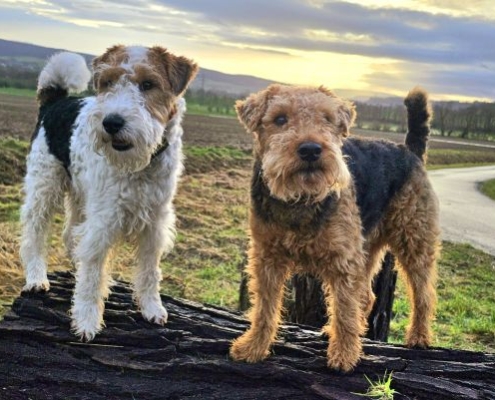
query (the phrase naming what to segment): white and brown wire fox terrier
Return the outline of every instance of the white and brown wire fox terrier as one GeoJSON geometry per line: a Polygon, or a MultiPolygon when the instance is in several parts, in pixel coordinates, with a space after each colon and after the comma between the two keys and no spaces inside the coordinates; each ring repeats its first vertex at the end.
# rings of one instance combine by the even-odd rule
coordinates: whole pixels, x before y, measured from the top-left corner
{"type": "Polygon", "coordinates": [[[161,278],[160,257],[172,249],[175,233],[175,216],[172,202],[183,166],[181,121],[185,111],[185,101],[181,96],[198,71],[197,65],[187,58],[175,56],[162,47],[113,46],[93,61],[93,83],[97,95],[89,97],[68,97],[69,91],[84,91],[92,76],[83,58],[77,54],[64,52],[52,57],[39,76],[37,96],[40,105],[38,121],[27,160],[27,174],[25,178],[25,201],[21,211],[22,239],[20,252],[26,275],[25,291],[48,290],[46,251],[50,223],[57,208],[65,202],[66,221],[63,238],[68,251],[77,266],[76,282],[71,313],[73,332],[84,340],[91,340],[103,327],[104,299],[108,296],[111,279],[106,269],[106,260],[112,246],[121,240],[131,240],[137,247],[137,268],[133,282],[137,304],[144,318],[158,324],[167,322],[167,312],[160,299],[159,286],[161,278]]]}

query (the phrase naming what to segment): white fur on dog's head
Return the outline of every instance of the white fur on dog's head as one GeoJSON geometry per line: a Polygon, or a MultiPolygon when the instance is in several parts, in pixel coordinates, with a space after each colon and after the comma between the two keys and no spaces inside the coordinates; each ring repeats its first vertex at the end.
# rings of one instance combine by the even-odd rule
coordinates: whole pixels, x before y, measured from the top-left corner
{"type": "Polygon", "coordinates": [[[149,164],[153,154],[161,144],[168,124],[176,117],[183,118],[178,109],[185,106],[184,101],[179,99],[199,69],[196,64],[187,58],[175,56],[162,47],[149,48],[136,46],[126,47],[119,45],[111,48],[104,54],[93,61],[93,84],[97,92],[96,105],[92,112],[91,127],[95,151],[104,155],[110,164],[127,172],[133,172],[141,170],[149,164]],[[124,121],[122,128],[116,133],[110,134],[104,127],[105,118],[116,115],[124,121]]]}

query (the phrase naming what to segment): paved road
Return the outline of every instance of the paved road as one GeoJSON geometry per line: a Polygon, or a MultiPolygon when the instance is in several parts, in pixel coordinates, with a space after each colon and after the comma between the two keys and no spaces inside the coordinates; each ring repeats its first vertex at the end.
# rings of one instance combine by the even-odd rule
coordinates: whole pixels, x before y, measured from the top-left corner
{"type": "Polygon", "coordinates": [[[475,247],[495,256],[495,201],[480,193],[478,189],[479,183],[490,179],[495,179],[495,166],[438,170],[428,172],[431,180],[440,201],[440,219],[442,231],[442,239],[459,243],[469,243],[475,247]]]}

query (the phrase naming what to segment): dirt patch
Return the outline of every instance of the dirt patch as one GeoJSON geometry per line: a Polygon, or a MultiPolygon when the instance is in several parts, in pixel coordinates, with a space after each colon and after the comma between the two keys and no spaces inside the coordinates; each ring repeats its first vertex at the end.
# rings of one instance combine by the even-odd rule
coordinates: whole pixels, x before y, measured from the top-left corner
{"type": "MultiPolygon", "coordinates": [[[[189,145],[208,146],[223,146],[234,147],[240,149],[250,149],[252,138],[241,126],[236,118],[228,117],[216,117],[186,114],[183,125],[184,129],[184,142],[189,145]]],[[[37,104],[34,98],[0,94],[0,120],[2,123],[0,126],[0,137],[10,137],[21,138],[25,140],[29,140],[36,124],[37,114],[37,104]]]]}
{"type": "Polygon", "coordinates": [[[0,97],[0,137],[5,137],[5,136],[25,139],[29,139],[34,129],[36,122],[38,109],[36,101],[34,98],[1,94],[0,97]]]}

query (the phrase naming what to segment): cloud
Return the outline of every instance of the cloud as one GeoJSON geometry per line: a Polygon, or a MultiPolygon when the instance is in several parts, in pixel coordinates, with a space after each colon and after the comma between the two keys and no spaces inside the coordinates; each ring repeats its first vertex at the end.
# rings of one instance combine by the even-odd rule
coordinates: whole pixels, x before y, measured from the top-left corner
{"type": "Polygon", "coordinates": [[[484,65],[472,68],[466,67],[456,68],[446,65],[434,65],[405,63],[399,62],[385,68],[381,65],[376,65],[373,71],[366,75],[364,78],[372,90],[388,92],[400,91],[404,92],[417,85],[421,85],[430,92],[433,98],[446,97],[454,98],[460,94],[467,97],[490,99],[495,99],[495,86],[487,84],[487,82],[493,82],[495,77],[495,64],[490,66],[484,65]]]}
{"type": "Polygon", "coordinates": [[[470,17],[460,17],[444,14],[431,14],[427,12],[404,9],[374,8],[343,2],[328,2],[319,7],[300,1],[289,1],[273,0],[269,2],[235,2],[224,0],[213,0],[206,2],[184,2],[180,0],[163,0],[162,3],[192,14],[205,25],[210,21],[215,21],[217,26],[223,29],[211,29],[219,41],[245,44],[255,46],[277,47],[307,51],[321,51],[423,62],[442,62],[460,64],[495,60],[495,52],[486,44],[495,42],[494,21],[470,17]],[[261,32],[254,36],[252,32],[261,32]]]}
{"type": "Polygon", "coordinates": [[[492,0],[471,0],[468,2],[464,0],[419,0],[419,2],[426,6],[431,7],[432,10],[447,12],[457,15],[461,15],[480,16],[486,19],[495,18],[495,11],[492,0]]]}
{"type": "MultiPolygon", "coordinates": [[[[53,19],[80,25],[97,27],[109,27],[166,34],[186,36],[193,41],[214,43],[219,46],[237,45],[259,49],[287,52],[291,50],[331,52],[341,54],[394,59],[413,62],[460,64],[472,64],[495,61],[495,53],[489,44],[495,43],[494,21],[470,16],[459,16],[406,9],[375,7],[341,1],[263,0],[242,1],[220,0],[196,1],[170,0],[127,0],[111,1],[91,0],[84,2],[75,2],[67,0],[53,0],[49,2],[35,2],[31,12],[53,19]]],[[[462,2],[454,0],[422,0],[423,4],[450,9],[459,9],[462,2]]],[[[478,3],[487,5],[489,0],[477,0],[478,3]]]]}
{"type": "MultiPolygon", "coordinates": [[[[212,20],[223,29],[212,30],[222,45],[236,43],[255,48],[272,48],[301,51],[325,52],[346,55],[358,55],[384,61],[376,64],[378,69],[360,78],[371,88],[381,87],[384,91],[407,90],[420,82],[439,94],[472,96],[495,99],[495,92],[487,82],[495,82],[495,69],[482,67],[484,65],[495,65],[495,53],[492,45],[495,41],[495,34],[493,13],[480,17],[467,12],[448,13],[453,10],[463,10],[461,1],[432,0],[422,2],[445,11],[435,13],[419,10],[373,7],[339,1],[330,1],[315,3],[291,0],[273,0],[269,2],[235,2],[220,0],[211,0],[207,2],[184,2],[180,0],[162,0],[164,4],[181,10],[204,22],[212,20]]],[[[479,5],[489,6],[492,0],[478,0],[479,5]]]]}
{"type": "MultiPolygon", "coordinates": [[[[180,43],[181,48],[189,49],[195,46],[203,52],[216,52],[220,55],[237,54],[241,51],[261,57],[273,57],[274,62],[280,61],[279,56],[289,59],[320,59],[320,54],[335,55],[337,61],[358,56],[368,64],[374,61],[377,67],[358,81],[369,86],[382,85],[403,73],[404,81],[410,82],[415,75],[429,82],[449,82],[452,88],[472,93],[476,90],[495,99],[486,82],[495,82],[494,69],[481,67],[495,65],[493,46],[495,42],[495,10],[492,5],[493,0],[437,0],[397,1],[381,7],[379,0],[259,0],[243,1],[221,0],[195,1],[173,0],[88,0],[82,3],[69,0],[7,0],[0,8],[16,9],[49,19],[64,26],[74,25],[95,36],[100,30],[104,37],[134,38],[137,43],[148,34],[154,39],[169,43],[180,43]],[[473,84],[477,76],[479,83],[473,84]]],[[[230,60],[223,65],[233,65],[230,60]]]]}

